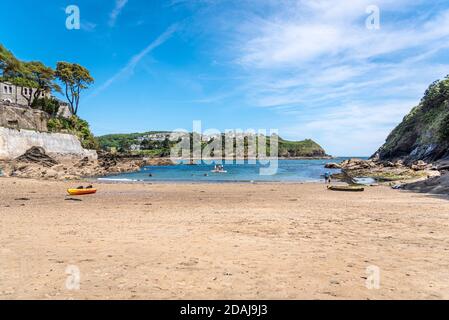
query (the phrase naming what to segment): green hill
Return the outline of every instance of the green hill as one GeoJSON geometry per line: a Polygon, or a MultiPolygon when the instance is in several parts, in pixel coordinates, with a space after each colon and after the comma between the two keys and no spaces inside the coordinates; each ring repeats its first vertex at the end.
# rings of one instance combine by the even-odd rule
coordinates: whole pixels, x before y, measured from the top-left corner
{"type": "Polygon", "coordinates": [[[321,146],[311,139],[307,139],[302,141],[290,141],[279,138],[279,156],[282,157],[326,157],[327,155],[325,151],[321,146]]]}
{"type": "Polygon", "coordinates": [[[410,111],[410,113],[404,117],[403,121],[393,130],[386,140],[385,144],[378,150],[374,156],[378,156],[382,160],[402,160],[409,162],[420,160],[431,162],[443,159],[449,159],[449,75],[445,79],[432,83],[426,91],[420,103],[410,111]]]}
{"type": "MultiPolygon", "coordinates": [[[[175,143],[168,140],[168,136],[172,133],[168,131],[150,131],[152,132],[124,134],[113,134],[97,137],[101,149],[108,150],[114,149],[120,152],[124,152],[136,154],[140,154],[158,157],[162,157],[169,156],[170,152],[170,147],[175,143]]],[[[279,156],[287,158],[292,157],[327,157],[325,150],[317,143],[309,139],[301,141],[290,141],[279,138],[279,156]]],[[[267,138],[267,152],[269,155],[269,138],[267,138]]],[[[245,138],[245,155],[248,143],[245,138]]],[[[202,143],[204,147],[208,143],[202,143]]]]}

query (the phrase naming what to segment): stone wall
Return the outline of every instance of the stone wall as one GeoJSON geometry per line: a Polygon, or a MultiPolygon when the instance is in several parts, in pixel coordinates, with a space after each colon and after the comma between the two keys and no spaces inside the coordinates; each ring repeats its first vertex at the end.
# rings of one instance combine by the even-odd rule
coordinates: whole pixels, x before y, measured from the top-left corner
{"type": "Polygon", "coordinates": [[[42,132],[47,132],[48,115],[44,112],[40,110],[36,110],[29,107],[24,107],[16,105],[8,105],[0,103],[0,126],[9,128],[20,129],[36,130],[42,132]]]}
{"type": "Polygon", "coordinates": [[[83,158],[87,157],[91,159],[97,159],[97,155],[96,151],[83,149],[79,140],[76,136],[68,134],[39,132],[30,130],[22,130],[0,127],[0,160],[11,160],[23,154],[29,149],[34,146],[38,146],[44,148],[47,154],[56,158],[62,157],[79,158],[83,158]]]}

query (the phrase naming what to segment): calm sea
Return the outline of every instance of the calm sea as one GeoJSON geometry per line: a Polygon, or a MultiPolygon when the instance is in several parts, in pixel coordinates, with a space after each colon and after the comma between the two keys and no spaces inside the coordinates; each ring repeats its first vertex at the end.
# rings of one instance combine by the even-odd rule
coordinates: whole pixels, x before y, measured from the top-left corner
{"type": "Polygon", "coordinates": [[[143,167],[140,171],[131,173],[126,173],[100,178],[100,180],[113,181],[136,181],[149,182],[153,181],[180,182],[245,182],[253,181],[294,182],[312,182],[322,180],[325,172],[329,171],[333,173],[339,172],[339,170],[324,169],[324,165],[329,162],[340,162],[350,157],[341,157],[341,158],[317,160],[279,160],[277,173],[274,175],[260,175],[261,164],[223,164],[224,168],[228,173],[213,173],[214,165],[201,163],[197,165],[190,165],[180,164],[173,166],[149,166],[143,167]]]}

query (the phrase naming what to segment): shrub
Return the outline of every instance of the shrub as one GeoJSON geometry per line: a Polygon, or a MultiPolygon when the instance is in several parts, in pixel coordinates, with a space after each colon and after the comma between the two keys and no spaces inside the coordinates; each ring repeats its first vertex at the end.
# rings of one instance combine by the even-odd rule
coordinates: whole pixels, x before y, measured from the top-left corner
{"type": "Polygon", "coordinates": [[[448,143],[449,141],[449,114],[447,114],[443,119],[440,125],[439,134],[439,138],[441,142],[448,143]]]}
{"type": "Polygon", "coordinates": [[[49,119],[47,126],[50,132],[57,132],[66,131],[77,136],[80,140],[83,148],[90,149],[99,149],[99,144],[90,130],[88,122],[76,116],[72,116],[69,118],[63,118],[61,117],[49,119]]]}
{"type": "Polygon", "coordinates": [[[56,100],[57,99],[44,97],[45,98],[34,99],[31,105],[31,107],[35,109],[39,109],[47,113],[52,117],[56,117],[59,111],[60,106],[58,101],[56,100]]]}

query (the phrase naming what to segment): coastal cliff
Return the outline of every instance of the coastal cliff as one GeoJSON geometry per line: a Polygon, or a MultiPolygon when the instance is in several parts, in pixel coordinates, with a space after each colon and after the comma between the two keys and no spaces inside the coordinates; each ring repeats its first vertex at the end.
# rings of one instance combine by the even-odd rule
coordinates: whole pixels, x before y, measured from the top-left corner
{"type": "Polygon", "coordinates": [[[354,183],[354,178],[361,177],[370,177],[379,182],[386,182],[397,188],[402,188],[408,190],[438,194],[447,194],[449,187],[449,86],[449,75],[445,79],[432,83],[426,91],[419,104],[406,115],[403,120],[390,134],[384,143],[369,160],[351,159],[338,163],[327,163],[326,168],[341,169],[343,173],[340,178],[346,179],[349,183],[354,183]]]}
{"type": "Polygon", "coordinates": [[[373,157],[383,161],[391,161],[402,160],[406,163],[411,163],[418,160],[430,162],[449,160],[449,76],[440,81],[436,81],[430,85],[420,103],[410,111],[410,113],[404,117],[403,121],[393,130],[386,140],[385,144],[377,151],[373,157]]]}

